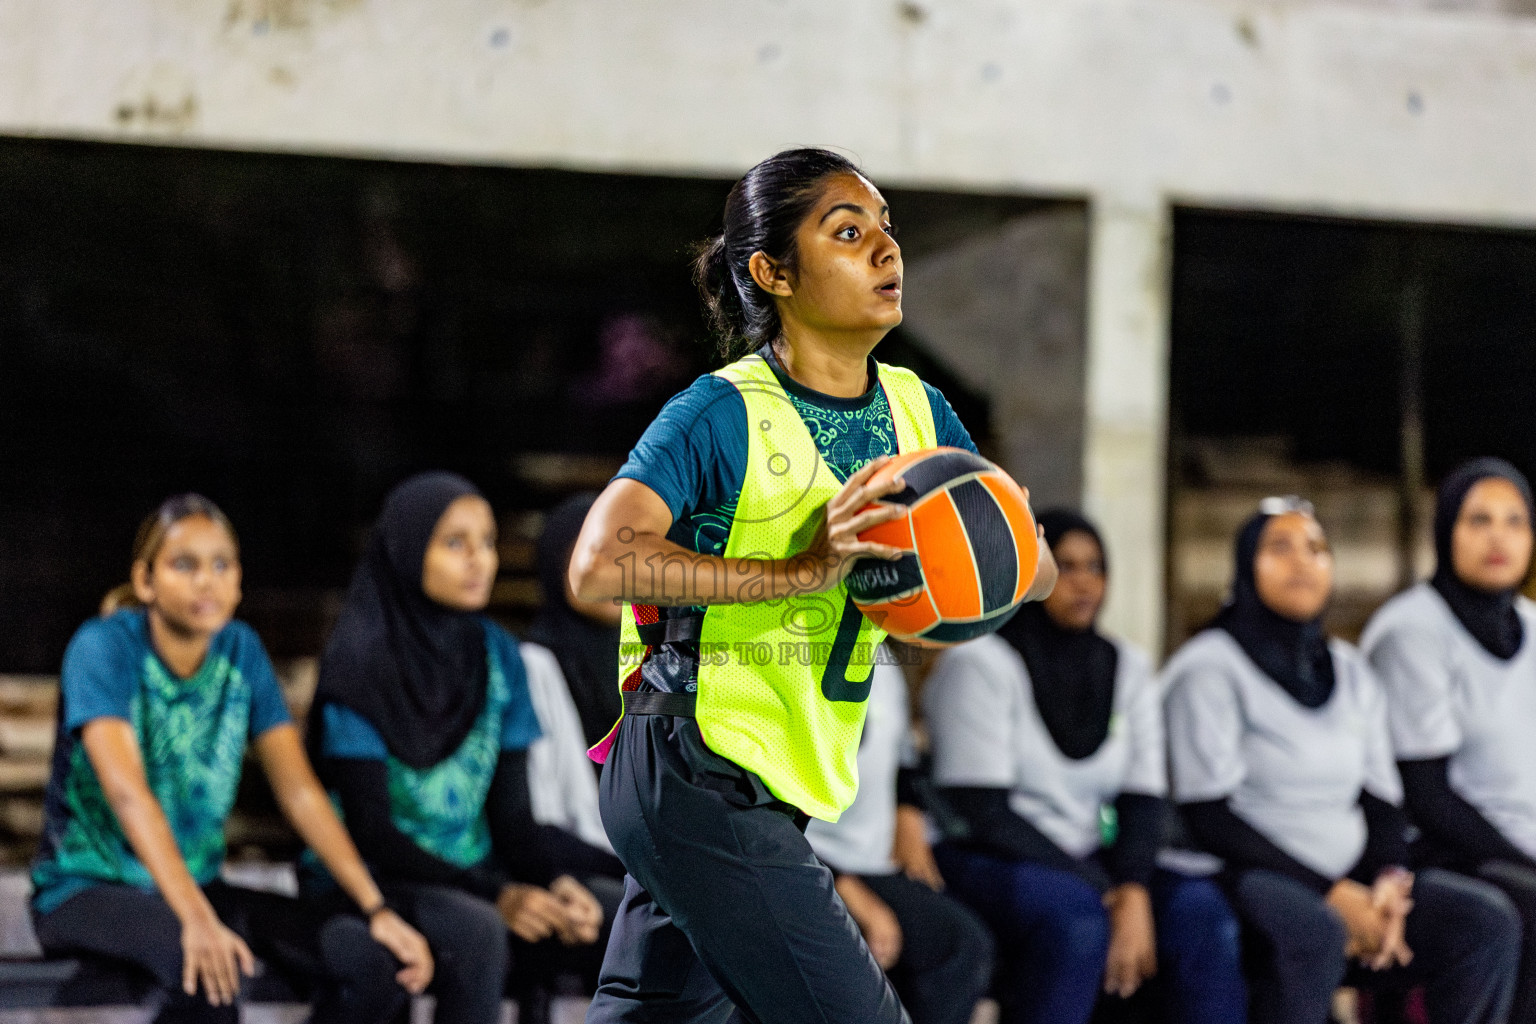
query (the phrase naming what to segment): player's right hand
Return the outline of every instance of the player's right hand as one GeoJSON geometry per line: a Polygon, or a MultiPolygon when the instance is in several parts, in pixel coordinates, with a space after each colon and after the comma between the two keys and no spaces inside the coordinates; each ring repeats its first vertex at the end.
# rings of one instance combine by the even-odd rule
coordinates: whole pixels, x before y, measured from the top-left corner
{"type": "Polygon", "coordinates": [[[876,525],[905,516],[908,510],[900,504],[887,504],[872,508],[866,507],[904,488],[905,482],[899,475],[882,485],[871,482],[877,471],[891,459],[882,455],[854,473],[840,490],[823,508],[821,523],[811,544],[799,559],[794,574],[797,581],[815,571],[814,585],[805,588],[808,593],[831,589],[844,579],[857,558],[870,556],[891,560],[902,558],[903,552],[891,546],[858,540],[858,534],[876,525]]]}

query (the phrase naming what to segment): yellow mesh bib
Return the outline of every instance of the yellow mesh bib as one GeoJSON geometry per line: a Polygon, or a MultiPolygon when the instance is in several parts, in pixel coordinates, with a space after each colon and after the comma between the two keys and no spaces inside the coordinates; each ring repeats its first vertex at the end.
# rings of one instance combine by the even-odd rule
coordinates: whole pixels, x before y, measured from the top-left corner
{"type": "MultiPolygon", "coordinates": [[[[740,578],[729,582],[741,603],[708,605],[701,634],[696,713],[701,732],[710,749],[760,776],[774,795],[815,817],[834,822],[855,797],[858,782],[855,758],[864,721],[875,652],[885,635],[854,608],[843,585],[825,592],[764,601],[767,580],[744,567],[740,578]]],[[[716,372],[740,391],[747,409],[748,465],[724,553],[725,558],[779,560],[806,550],[818,527],[820,509],[842,486],[824,461],[800,415],[764,358],[753,354],[716,372]]],[[[877,364],[902,453],[937,446],[936,431],[926,389],[911,370],[877,364]]],[[[631,607],[624,608],[619,676],[621,682],[635,670],[644,651],[631,607]]]]}

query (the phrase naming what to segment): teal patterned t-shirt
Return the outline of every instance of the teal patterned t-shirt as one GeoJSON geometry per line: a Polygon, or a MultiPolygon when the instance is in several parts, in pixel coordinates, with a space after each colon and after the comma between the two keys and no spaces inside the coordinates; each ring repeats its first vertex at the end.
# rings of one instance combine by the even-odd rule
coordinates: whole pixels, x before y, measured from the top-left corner
{"type": "Polygon", "coordinates": [[[291,720],[266,652],[251,627],[234,621],[213,638],[203,664],[191,678],[181,679],[171,672],[153,650],[144,611],[124,611],[82,625],[67,649],[62,670],[58,734],[46,800],[44,831],[32,873],[35,909],[46,914],[83,889],[98,883],[126,884],[152,891],[155,883],[129,846],[79,738],[82,727],[99,717],[121,718],[131,723],[140,748],[149,787],[163,809],[189,871],[201,885],[218,877],[225,851],[224,823],[233,805],[248,740],[291,720]]]}
{"type": "Polygon", "coordinates": [[[463,868],[473,867],[491,854],[491,836],[485,806],[501,751],[526,749],[540,734],[516,640],[494,624],[486,622],[488,689],[485,707],[458,748],[441,762],[423,769],[414,768],[391,756],[380,734],[365,718],[349,708],[333,703],[322,708],[323,729],[321,749],[325,757],[386,761],[391,817],[395,827],[428,853],[463,868]]]}
{"type": "MultiPolygon", "coordinates": [[[[715,556],[723,553],[745,478],[748,448],[746,408],[741,394],[732,383],[712,374],[703,376],[670,400],[633,449],[617,477],[636,480],[652,489],[667,503],[674,519],[667,538],[690,550],[715,556]]],[[[899,452],[894,423],[885,390],[876,383],[875,359],[870,357],[870,387],[862,396],[838,398],[807,389],[785,374],[767,345],[758,351],[767,360],[836,479],[841,482],[874,459],[899,452]]],[[[925,383],[939,444],[975,451],[975,444],[941,392],[925,383]]],[[[686,609],[669,609],[671,614],[684,614],[686,609]]]]}

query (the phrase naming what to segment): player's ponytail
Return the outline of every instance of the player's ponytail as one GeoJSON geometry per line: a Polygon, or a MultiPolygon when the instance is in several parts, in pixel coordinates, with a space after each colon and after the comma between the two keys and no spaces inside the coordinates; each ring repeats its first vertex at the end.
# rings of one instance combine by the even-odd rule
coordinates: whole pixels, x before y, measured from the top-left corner
{"type": "MultiPolygon", "coordinates": [[[[197,516],[206,517],[224,529],[228,534],[238,553],[238,537],[231,522],[219,507],[209,499],[193,492],[169,497],[141,523],[134,542],[131,564],[143,562],[147,565],[152,564],[172,526],[185,519],[197,516]]],[[[114,588],[103,597],[99,610],[102,616],[108,616],[121,609],[140,607],[141,603],[133,584],[126,582],[114,588]]]]}
{"type": "Polygon", "coordinates": [[[705,309],[706,319],[720,355],[728,362],[745,353],[736,350],[748,348],[745,339],[747,314],[744,309],[727,261],[725,240],[723,234],[698,245],[693,266],[693,276],[705,309]]]}
{"type": "Polygon", "coordinates": [[[759,251],[792,273],[796,265],[795,232],[819,199],[821,184],[832,175],[862,173],[850,159],[823,149],[786,150],[757,164],[732,187],[725,204],[722,233],[701,244],[696,251],[694,274],[720,356],[729,363],[779,336],[782,327],[774,298],[755,284],[749,268],[752,256],[759,251]]]}

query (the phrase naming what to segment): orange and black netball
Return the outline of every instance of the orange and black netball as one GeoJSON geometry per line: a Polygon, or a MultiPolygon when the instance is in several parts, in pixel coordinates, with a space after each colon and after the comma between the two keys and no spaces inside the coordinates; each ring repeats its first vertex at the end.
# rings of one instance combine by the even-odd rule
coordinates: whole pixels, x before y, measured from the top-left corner
{"type": "Polygon", "coordinates": [[[959,448],[943,447],[902,454],[886,464],[872,478],[877,484],[901,475],[906,487],[880,501],[905,505],[909,514],[863,531],[859,539],[887,545],[905,552],[899,560],[860,558],[846,580],[853,601],[872,622],[898,639],[928,647],[948,646],[992,632],[1011,618],[1035,579],[1039,537],[1023,490],[1006,472],[982,457],[959,448]]]}

